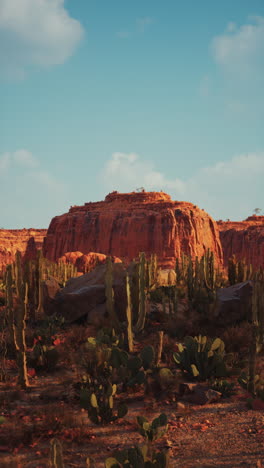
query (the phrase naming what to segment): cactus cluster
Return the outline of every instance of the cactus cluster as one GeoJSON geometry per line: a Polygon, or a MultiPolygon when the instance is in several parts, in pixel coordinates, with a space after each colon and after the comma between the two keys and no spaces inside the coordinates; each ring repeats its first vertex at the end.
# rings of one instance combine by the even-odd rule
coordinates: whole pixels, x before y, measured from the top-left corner
{"type": "Polygon", "coordinates": [[[225,354],[225,346],[223,341],[219,338],[212,340],[200,335],[197,337],[186,337],[183,345],[179,343],[178,346],[178,352],[174,353],[173,356],[175,363],[179,366],[182,371],[187,373],[189,377],[200,381],[204,381],[211,377],[224,377],[228,374],[224,360],[225,354]]]}
{"type": "Polygon", "coordinates": [[[254,395],[256,391],[255,379],[256,373],[256,357],[258,353],[262,348],[264,343],[264,277],[264,271],[261,269],[253,275],[253,289],[252,304],[251,317],[248,318],[251,322],[251,329],[252,329],[250,346],[249,353],[249,391],[251,391],[254,395]]]}
{"type": "MultiPolygon", "coordinates": [[[[149,290],[154,287],[157,276],[157,256],[153,254],[148,262],[146,259],[145,253],[139,253],[139,261],[133,261],[130,275],[126,274],[126,292],[127,296],[126,319],[126,331],[127,345],[129,352],[133,352],[133,339],[135,334],[140,332],[144,329],[147,315],[147,302],[149,290]]],[[[113,269],[111,257],[107,257],[106,264],[105,286],[106,304],[108,315],[111,321],[111,324],[117,333],[120,333],[123,329],[123,325],[119,320],[115,308],[115,301],[113,285],[113,269]]]]}
{"type": "Polygon", "coordinates": [[[153,346],[147,346],[136,356],[130,356],[124,351],[118,348],[113,349],[111,354],[110,363],[115,370],[119,380],[123,383],[124,387],[132,387],[136,385],[146,384],[146,372],[151,370],[153,368],[155,360],[155,354],[153,346]]]}
{"type": "Polygon", "coordinates": [[[115,452],[113,456],[106,459],[105,464],[105,468],[169,468],[169,454],[167,450],[159,451],[153,451],[152,455],[150,456],[147,455],[147,446],[141,447],[137,445],[137,446],[127,449],[122,450],[115,452]]]}
{"type": "Polygon", "coordinates": [[[134,447],[118,451],[114,453],[113,457],[108,458],[105,462],[105,468],[121,468],[125,467],[138,468],[169,468],[169,454],[168,450],[158,451],[153,450],[153,442],[166,434],[168,427],[168,422],[166,414],[162,413],[150,423],[144,416],[137,416],[138,428],[139,432],[145,439],[146,443],[141,447],[138,445],[134,447]]]}
{"type": "Polygon", "coordinates": [[[245,261],[241,260],[237,260],[235,255],[233,254],[231,258],[229,258],[228,263],[228,276],[229,284],[232,285],[249,280],[253,279],[253,272],[252,265],[247,265],[245,261]]]}
{"type": "Polygon", "coordinates": [[[114,406],[117,387],[115,383],[112,385],[108,379],[103,378],[95,379],[89,376],[87,377],[87,386],[81,390],[80,401],[81,399],[81,404],[88,412],[88,416],[91,421],[96,424],[108,424],[120,418],[123,418],[127,413],[128,409],[126,405],[122,403],[119,404],[115,410],[114,406]]]}

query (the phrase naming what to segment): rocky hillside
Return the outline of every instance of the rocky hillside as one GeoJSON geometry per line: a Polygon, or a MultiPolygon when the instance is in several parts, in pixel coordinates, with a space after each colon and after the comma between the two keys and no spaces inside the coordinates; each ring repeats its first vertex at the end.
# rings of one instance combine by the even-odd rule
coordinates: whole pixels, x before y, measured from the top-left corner
{"type": "Polygon", "coordinates": [[[227,265],[228,260],[234,253],[238,260],[244,260],[255,268],[264,267],[264,216],[253,215],[249,217],[244,221],[238,222],[226,221],[228,222],[220,221],[217,222],[220,233],[220,238],[222,245],[225,265],[227,265]]]}
{"type": "Polygon", "coordinates": [[[37,250],[42,248],[43,240],[46,235],[47,231],[46,229],[22,229],[12,230],[0,229],[0,270],[6,265],[14,261],[16,251],[18,250],[22,253],[23,257],[30,259],[34,257],[37,250]]]}
{"type": "Polygon", "coordinates": [[[139,252],[144,251],[148,257],[152,253],[156,253],[160,264],[164,267],[174,266],[176,257],[180,256],[182,252],[186,254],[200,257],[208,247],[215,253],[216,261],[222,264],[222,252],[217,225],[213,219],[205,212],[193,204],[186,202],[173,201],[170,196],[162,192],[137,192],[122,194],[115,191],[106,196],[104,201],[71,207],[68,213],[53,218],[48,229],[43,248],[44,256],[53,261],[57,260],[67,252],[79,251],[85,254],[92,252],[98,252],[108,255],[114,255],[125,261],[129,261],[138,256],[139,252]]]}

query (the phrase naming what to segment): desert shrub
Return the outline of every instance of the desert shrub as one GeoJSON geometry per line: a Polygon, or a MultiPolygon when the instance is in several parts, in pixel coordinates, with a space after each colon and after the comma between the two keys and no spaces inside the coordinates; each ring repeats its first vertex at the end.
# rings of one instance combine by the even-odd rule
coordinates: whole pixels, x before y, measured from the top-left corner
{"type": "Polygon", "coordinates": [[[82,325],[77,325],[73,324],[69,330],[68,330],[66,336],[65,334],[64,348],[66,348],[70,351],[70,350],[77,351],[80,349],[80,346],[87,342],[88,337],[90,336],[90,332],[88,328],[82,325]]]}
{"type": "Polygon", "coordinates": [[[211,382],[210,386],[212,389],[221,393],[223,398],[227,398],[235,394],[235,389],[234,391],[235,385],[235,383],[226,381],[227,380],[215,380],[211,382]]]}
{"type": "Polygon", "coordinates": [[[251,323],[245,322],[239,325],[227,328],[223,333],[221,337],[225,343],[226,347],[226,351],[229,352],[237,353],[241,356],[247,355],[250,343],[251,337],[251,323]]]}
{"type": "Polygon", "coordinates": [[[56,347],[60,342],[59,338],[54,340],[52,345],[46,345],[41,336],[35,339],[34,345],[32,350],[28,354],[28,362],[29,366],[37,370],[42,370],[53,371],[56,367],[60,356],[56,347]]]}
{"type": "MultiPolygon", "coordinates": [[[[254,384],[255,390],[255,396],[260,399],[264,401],[264,379],[260,374],[256,374],[255,377],[255,386],[254,384]]],[[[238,383],[239,383],[241,387],[247,391],[249,391],[250,387],[250,381],[249,377],[246,372],[242,372],[238,379],[238,383]]]]}

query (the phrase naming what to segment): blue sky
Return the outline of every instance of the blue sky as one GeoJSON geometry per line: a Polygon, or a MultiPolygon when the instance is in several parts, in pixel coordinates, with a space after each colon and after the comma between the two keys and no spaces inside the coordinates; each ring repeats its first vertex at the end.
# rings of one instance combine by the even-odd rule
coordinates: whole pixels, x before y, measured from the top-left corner
{"type": "Polygon", "coordinates": [[[176,200],[190,201],[204,209],[216,219],[245,219],[257,207],[264,210],[264,4],[262,0],[203,1],[153,0],[0,0],[0,185],[1,207],[0,228],[47,227],[52,217],[67,211],[69,206],[102,199],[111,190],[130,191],[142,186],[149,190],[164,190],[176,200]]]}

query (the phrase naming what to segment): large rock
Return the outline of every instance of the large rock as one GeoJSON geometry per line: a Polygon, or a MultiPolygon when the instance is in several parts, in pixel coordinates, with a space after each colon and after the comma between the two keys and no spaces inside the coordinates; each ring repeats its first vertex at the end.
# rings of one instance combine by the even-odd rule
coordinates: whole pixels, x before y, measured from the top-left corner
{"type": "Polygon", "coordinates": [[[12,230],[0,229],[0,271],[7,265],[11,263],[15,260],[15,255],[17,250],[21,252],[22,256],[25,260],[34,259],[38,250],[42,248],[43,241],[46,234],[47,230],[43,229],[22,229],[12,230]]]}
{"type": "Polygon", "coordinates": [[[215,319],[218,325],[228,326],[240,322],[249,318],[250,320],[250,315],[252,300],[253,285],[251,281],[246,281],[226,288],[222,288],[217,291],[217,306],[214,313],[215,319]]]}
{"type": "Polygon", "coordinates": [[[158,270],[157,279],[157,285],[160,286],[171,286],[176,284],[176,274],[175,270],[171,269],[160,269],[158,270]]]}
{"type": "Polygon", "coordinates": [[[55,297],[57,293],[61,290],[60,286],[58,282],[55,278],[52,277],[42,282],[42,292],[43,308],[46,314],[47,315],[51,315],[55,313],[56,312],[55,303],[55,297]]]}
{"type": "MultiPolygon", "coordinates": [[[[57,292],[53,298],[45,303],[47,307],[44,311],[49,316],[55,312],[64,317],[67,322],[71,323],[81,318],[86,317],[94,323],[98,317],[102,318],[106,313],[105,281],[106,265],[99,265],[91,272],[69,280],[64,288],[57,292]]],[[[126,289],[125,284],[126,270],[123,264],[117,263],[113,265],[113,286],[115,302],[115,309],[121,321],[125,319],[124,314],[126,306],[126,289]]]]}
{"type": "Polygon", "coordinates": [[[208,248],[215,253],[216,264],[222,264],[222,252],[217,225],[207,213],[191,203],[174,201],[165,192],[136,192],[124,194],[114,192],[106,196],[105,201],[71,207],[68,213],[56,217],[51,221],[44,244],[44,255],[53,262],[63,256],[65,252],[72,252],[79,251],[85,254],[92,252],[98,252],[108,255],[114,255],[125,261],[130,261],[137,257],[140,252],[145,252],[148,258],[152,253],[157,253],[159,265],[165,268],[174,267],[176,258],[183,254],[201,257],[208,248]]]}
{"type": "Polygon", "coordinates": [[[228,265],[228,260],[234,254],[238,260],[244,260],[247,264],[251,264],[255,268],[264,267],[264,216],[258,216],[254,215],[241,222],[228,222],[218,221],[218,225],[220,232],[220,238],[222,245],[225,265],[228,265]]]}
{"type": "MultiPolygon", "coordinates": [[[[81,252],[77,251],[78,252],[68,252],[58,259],[64,263],[73,263],[76,267],[78,272],[86,273],[92,270],[98,265],[106,263],[107,255],[99,253],[91,252],[85,255],[81,252]]],[[[113,263],[122,263],[120,259],[112,255],[111,259],[113,263]]]]}

